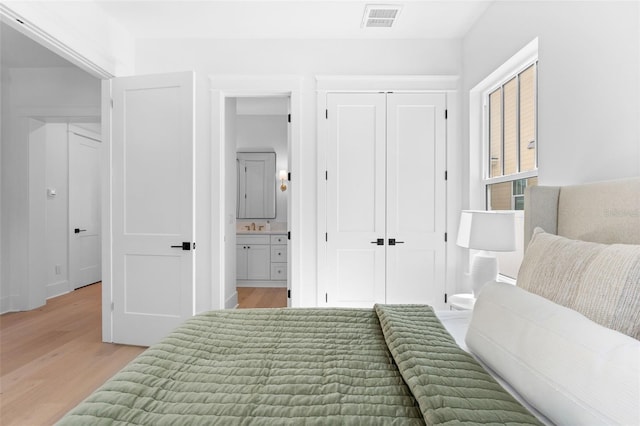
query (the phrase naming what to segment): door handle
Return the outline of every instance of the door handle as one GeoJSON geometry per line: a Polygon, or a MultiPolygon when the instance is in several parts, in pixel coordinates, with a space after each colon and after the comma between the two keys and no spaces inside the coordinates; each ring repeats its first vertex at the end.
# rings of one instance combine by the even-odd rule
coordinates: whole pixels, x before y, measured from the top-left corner
{"type": "Polygon", "coordinates": [[[173,245],[169,247],[174,248],[181,248],[181,249],[186,251],[191,250],[191,243],[189,242],[184,242],[180,245],[173,245]]]}
{"type": "Polygon", "coordinates": [[[75,228],[74,231],[74,233],[79,234],[80,232],[84,232],[88,230],[85,229],[75,228]]]}
{"type": "Polygon", "coordinates": [[[371,244],[384,245],[384,240],[383,238],[379,238],[375,241],[372,241],[371,244]]]}
{"type": "Polygon", "coordinates": [[[402,244],[406,242],[402,241],[396,241],[396,239],[390,237],[388,245],[393,246],[397,244],[402,244]]]}

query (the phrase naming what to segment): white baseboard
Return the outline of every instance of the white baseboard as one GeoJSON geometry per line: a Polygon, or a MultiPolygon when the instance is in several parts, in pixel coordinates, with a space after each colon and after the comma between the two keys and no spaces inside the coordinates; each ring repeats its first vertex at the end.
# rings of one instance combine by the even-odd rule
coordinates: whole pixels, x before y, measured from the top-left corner
{"type": "Polygon", "coordinates": [[[8,297],[1,297],[0,300],[0,314],[4,314],[5,313],[10,312],[11,303],[10,302],[10,297],[6,296],[8,297]]]}
{"type": "Polygon", "coordinates": [[[46,294],[47,292],[46,298],[48,299],[68,293],[70,291],[68,279],[63,281],[61,281],[54,283],[46,285],[46,294]]]}
{"type": "Polygon", "coordinates": [[[235,309],[238,305],[238,294],[236,290],[230,297],[225,300],[225,309],[235,309]]]}
{"type": "Polygon", "coordinates": [[[268,288],[266,287],[279,288],[286,288],[287,286],[286,281],[272,281],[268,280],[264,281],[250,280],[237,280],[236,287],[263,287],[268,288]]]}

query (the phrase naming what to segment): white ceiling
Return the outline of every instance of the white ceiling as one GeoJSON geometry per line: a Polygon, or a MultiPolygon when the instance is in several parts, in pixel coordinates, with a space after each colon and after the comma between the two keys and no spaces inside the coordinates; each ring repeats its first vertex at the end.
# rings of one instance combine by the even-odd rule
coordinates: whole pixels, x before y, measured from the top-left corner
{"type": "Polygon", "coordinates": [[[167,0],[108,1],[97,0],[96,4],[123,25],[134,38],[201,38],[240,39],[268,38],[285,39],[293,38],[304,39],[338,39],[387,38],[397,39],[462,38],[473,24],[494,0],[432,0],[386,1],[320,0],[293,0],[283,1],[261,0],[227,0],[185,1],[167,0]],[[360,28],[366,4],[401,4],[402,9],[393,28],[360,28]]]}
{"type": "MultiPolygon", "coordinates": [[[[461,38],[494,0],[413,0],[403,1],[301,0],[276,1],[270,0],[127,0],[93,0],[103,11],[114,18],[135,38],[189,38],[244,39],[268,38],[287,39],[433,39],[461,38]],[[399,4],[403,7],[393,28],[360,28],[365,8],[367,4],[399,4]]],[[[0,58],[4,66],[15,67],[69,67],[74,65],[0,21],[0,58]]]]}

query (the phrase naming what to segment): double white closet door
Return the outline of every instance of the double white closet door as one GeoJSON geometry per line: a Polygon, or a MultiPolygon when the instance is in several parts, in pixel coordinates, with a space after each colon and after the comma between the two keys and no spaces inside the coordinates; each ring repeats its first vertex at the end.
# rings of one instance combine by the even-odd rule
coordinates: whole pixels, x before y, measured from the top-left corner
{"type": "Polygon", "coordinates": [[[446,173],[446,93],[336,93],[327,95],[327,184],[326,217],[327,221],[325,302],[330,306],[370,307],[375,303],[424,303],[438,306],[444,302],[445,286],[446,173]]]}

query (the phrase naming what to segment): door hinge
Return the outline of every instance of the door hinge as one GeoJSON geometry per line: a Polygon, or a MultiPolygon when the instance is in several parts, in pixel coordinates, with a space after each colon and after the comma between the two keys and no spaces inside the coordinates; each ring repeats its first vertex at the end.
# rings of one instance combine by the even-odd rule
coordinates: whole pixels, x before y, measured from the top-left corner
{"type": "Polygon", "coordinates": [[[291,114],[288,114],[288,123],[291,123],[291,114]]]}
{"type": "Polygon", "coordinates": [[[325,180],[328,180],[328,171],[325,171],[325,180]]]}
{"type": "Polygon", "coordinates": [[[110,100],[111,109],[112,108],[114,107],[114,101],[112,97],[110,100]]]}
{"type": "Polygon", "coordinates": [[[447,293],[445,293],[444,296],[444,303],[447,303],[447,293]]]}
{"type": "Polygon", "coordinates": [[[291,233],[289,230],[287,233],[287,239],[290,240],[291,240],[291,233]]]}
{"type": "Polygon", "coordinates": [[[325,293],[325,303],[328,303],[328,293],[325,293]]]}
{"type": "Polygon", "coordinates": [[[448,171],[445,170],[444,177],[445,181],[448,180],[448,171]]]}
{"type": "Polygon", "coordinates": [[[445,109],[445,119],[448,119],[448,111],[449,110],[445,109]]]}
{"type": "Polygon", "coordinates": [[[325,241],[328,242],[328,233],[325,233],[325,241]]]}
{"type": "Polygon", "coordinates": [[[111,302],[110,308],[113,313],[114,310],[114,302],[111,302]]]}
{"type": "Polygon", "coordinates": [[[291,172],[288,172],[287,176],[287,180],[290,182],[291,182],[291,178],[292,176],[291,172]]]}
{"type": "Polygon", "coordinates": [[[289,298],[290,300],[291,296],[291,291],[289,288],[287,291],[287,298],[289,298]]]}
{"type": "Polygon", "coordinates": [[[197,249],[196,248],[196,243],[194,242],[193,241],[192,246],[193,250],[197,249]]]}
{"type": "Polygon", "coordinates": [[[448,239],[448,235],[445,231],[444,236],[444,240],[446,243],[448,239]]]}
{"type": "Polygon", "coordinates": [[[327,120],[328,118],[328,109],[325,110],[325,116],[327,120]]]}

